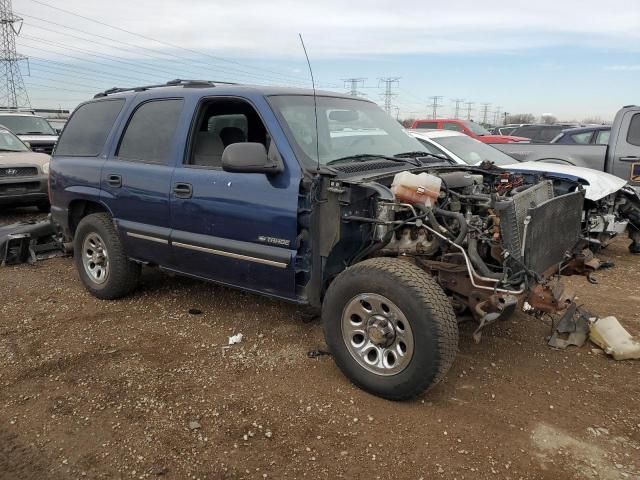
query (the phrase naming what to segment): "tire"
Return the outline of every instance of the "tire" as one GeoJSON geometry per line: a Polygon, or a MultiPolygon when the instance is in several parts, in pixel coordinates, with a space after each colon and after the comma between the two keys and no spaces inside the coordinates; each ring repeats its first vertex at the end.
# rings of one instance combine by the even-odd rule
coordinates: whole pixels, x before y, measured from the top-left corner
{"type": "Polygon", "coordinates": [[[139,281],[141,266],[129,260],[125,253],[110,215],[105,213],[96,213],[84,217],[80,222],[76,230],[74,238],[74,261],[82,282],[86,289],[97,298],[104,299],[116,299],[127,295],[135,289],[139,281]],[[93,257],[89,260],[89,253],[93,253],[93,257]],[[101,267],[103,273],[99,273],[101,267]],[[93,270],[90,264],[94,265],[93,270]]]}
{"type": "Polygon", "coordinates": [[[458,325],[451,303],[437,282],[421,269],[406,261],[393,258],[374,258],[359,263],[343,271],[331,284],[324,299],[322,316],[326,341],[339,368],[354,384],[371,393],[390,400],[404,400],[412,398],[434,386],[442,379],[452,365],[458,349],[458,325]],[[357,354],[364,350],[369,354],[357,354]]]}

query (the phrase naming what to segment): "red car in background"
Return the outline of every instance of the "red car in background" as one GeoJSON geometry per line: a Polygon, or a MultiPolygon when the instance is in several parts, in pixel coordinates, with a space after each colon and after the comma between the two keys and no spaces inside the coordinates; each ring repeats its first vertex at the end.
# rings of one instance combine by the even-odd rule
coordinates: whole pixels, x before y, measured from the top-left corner
{"type": "Polygon", "coordinates": [[[415,120],[412,125],[411,129],[436,129],[449,130],[461,132],[484,143],[495,144],[526,142],[530,141],[528,138],[504,135],[493,135],[482,126],[472,121],[455,119],[430,119],[428,120],[415,120]]]}

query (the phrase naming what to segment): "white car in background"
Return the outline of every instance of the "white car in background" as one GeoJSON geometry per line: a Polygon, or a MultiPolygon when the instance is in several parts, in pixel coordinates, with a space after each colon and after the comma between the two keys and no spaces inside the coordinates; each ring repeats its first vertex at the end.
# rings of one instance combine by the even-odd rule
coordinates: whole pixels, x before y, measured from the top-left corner
{"type": "Polygon", "coordinates": [[[524,173],[538,173],[576,179],[585,187],[585,209],[584,218],[589,220],[587,226],[590,237],[604,247],[617,235],[627,230],[633,242],[629,248],[632,253],[640,253],[640,226],[637,221],[640,216],[640,197],[623,179],[607,173],[587,168],[553,162],[520,162],[490,145],[485,144],[459,132],[443,130],[408,130],[408,132],[422,143],[426,150],[435,155],[444,156],[454,164],[478,166],[486,161],[511,171],[520,171],[524,173]]]}

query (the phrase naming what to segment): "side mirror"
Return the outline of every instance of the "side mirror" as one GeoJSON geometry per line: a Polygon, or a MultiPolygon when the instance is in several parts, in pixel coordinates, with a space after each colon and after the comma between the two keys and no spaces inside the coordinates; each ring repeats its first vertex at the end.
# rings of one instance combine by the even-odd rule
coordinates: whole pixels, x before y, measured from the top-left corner
{"type": "Polygon", "coordinates": [[[222,156],[222,167],[224,171],[242,173],[260,173],[271,174],[283,171],[283,165],[274,159],[270,158],[265,147],[262,143],[250,142],[232,143],[224,149],[222,156]]]}

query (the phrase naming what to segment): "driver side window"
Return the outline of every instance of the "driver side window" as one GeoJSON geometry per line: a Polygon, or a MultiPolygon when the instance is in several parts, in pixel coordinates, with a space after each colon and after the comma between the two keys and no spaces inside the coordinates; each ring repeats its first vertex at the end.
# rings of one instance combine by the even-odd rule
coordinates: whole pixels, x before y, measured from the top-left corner
{"type": "Polygon", "coordinates": [[[260,117],[252,106],[243,100],[221,98],[208,100],[201,105],[194,130],[191,136],[191,146],[187,163],[194,166],[218,169],[222,169],[222,155],[226,147],[234,143],[251,142],[261,143],[268,149],[269,138],[265,127],[260,117]]]}

